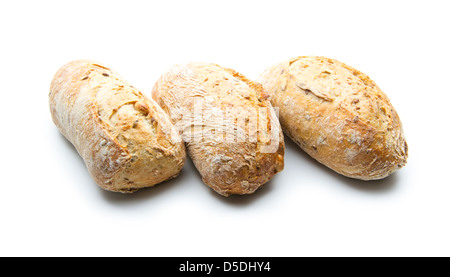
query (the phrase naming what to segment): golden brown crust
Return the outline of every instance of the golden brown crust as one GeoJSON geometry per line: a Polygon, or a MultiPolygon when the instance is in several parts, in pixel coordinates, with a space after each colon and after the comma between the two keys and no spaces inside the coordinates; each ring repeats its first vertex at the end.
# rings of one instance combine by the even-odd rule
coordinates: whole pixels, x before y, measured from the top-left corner
{"type": "Polygon", "coordinates": [[[177,175],[183,166],[185,158],[185,151],[184,146],[175,128],[165,113],[153,100],[146,97],[140,92],[129,84],[115,72],[108,68],[92,61],[84,60],[79,60],[68,63],[57,72],[52,82],[49,97],[50,110],[55,124],[61,132],[75,147],[84,160],[90,173],[98,185],[106,190],[126,193],[130,193],[142,188],[152,186],[177,175]]]}
{"type": "Polygon", "coordinates": [[[183,135],[190,156],[202,177],[203,181],[221,195],[228,196],[232,194],[251,194],[284,168],[284,138],[274,111],[261,85],[250,81],[242,75],[231,69],[224,68],[214,64],[196,63],[191,64],[175,66],[158,80],[153,89],[152,96],[156,101],[168,114],[179,130],[183,135]]]}
{"type": "Polygon", "coordinates": [[[273,106],[279,108],[280,122],[285,133],[290,137],[304,150],[318,161],[339,173],[349,177],[366,180],[380,179],[385,177],[405,165],[407,158],[407,146],[399,117],[387,97],[375,83],[366,75],[353,68],[335,60],[323,57],[307,57],[303,56],[291,59],[276,65],[268,69],[261,75],[259,80],[270,95],[273,106]]]}

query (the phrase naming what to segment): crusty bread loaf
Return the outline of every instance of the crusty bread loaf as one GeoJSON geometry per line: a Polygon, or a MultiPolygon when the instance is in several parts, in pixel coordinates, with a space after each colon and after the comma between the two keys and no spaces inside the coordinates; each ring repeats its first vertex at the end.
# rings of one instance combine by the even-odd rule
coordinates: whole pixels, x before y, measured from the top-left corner
{"type": "Polygon", "coordinates": [[[224,196],[228,196],[232,194],[250,194],[271,179],[273,175],[282,170],[284,165],[284,140],[281,128],[275,113],[261,85],[252,82],[233,70],[213,64],[199,63],[191,63],[186,65],[178,65],[173,67],[158,80],[153,89],[152,96],[156,101],[169,115],[182,135],[187,147],[189,155],[200,174],[205,184],[224,196]]]}
{"type": "Polygon", "coordinates": [[[335,60],[322,57],[297,57],[278,64],[268,69],[260,76],[259,80],[269,94],[273,106],[279,108],[279,117],[284,132],[298,144],[301,148],[318,161],[339,173],[346,176],[364,180],[382,179],[405,165],[407,158],[407,146],[404,136],[400,119],[387,97],[369,77],[355,69],[335,60]]]}
{"type": "Polygon", "coordinates": [[[68,63],[57,72],[51,84],[49,99],[50,108],[53,120],[60,131],[75,147],[84,160],[90,173],[98,185],[105,190],[126,193],[130,193],[142,188],[151,186],[178,175],[185,161],[185,150],[184,145],[177,131],[166,114],[153,100],[146,97],[139,91],[130,85],[115,72],[104,66],[88,60],[79,60],[68,63]]]}

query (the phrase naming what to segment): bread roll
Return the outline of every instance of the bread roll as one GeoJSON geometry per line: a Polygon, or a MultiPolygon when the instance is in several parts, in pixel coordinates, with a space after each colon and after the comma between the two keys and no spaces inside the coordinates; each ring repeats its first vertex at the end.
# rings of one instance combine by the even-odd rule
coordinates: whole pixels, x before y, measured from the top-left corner
{"type": "Polygon", "coordinates": [[[350,177],[365,180],[371,180],[384,178],[398,169],[404,166],[407,160],[407,147],[400,119],[387,97],[375,83],[365,74],[336,60],[323,57],[297,57],[278,64],[268,69],[260,76],[259,80],[270,95],[272,105],[279,108],[279,116],[283,131],[306,152],[321,163],[341,174],[350,177]]]}
{"type": "Polygon", "coordinates": [[[115,72],[104,66],[88,60],[79,60],[68,63],[57,72],[51,84],[49,100],[51,114],[54,122],[60,131],[74,146],[83,159],[90,173],[97,184],[105,190],[124,193],[131,193],[145,187],[149,187],[178,175],[185,161],[185,150],[184,145],[177,131],[166,114],[153,100],[146,97],[138,90],[130,85],[115,72]]]}
{"type": "Polygon", "coordinates": [[[167,113],[182,135],[188,149],[188,153],[199,172],[205,184],[224,196],[235,194],[251,194],[284,168],[284,141],[283,134],[275,113],[262,87],[258,84],[252,82],[233,70],[213,64],[199,63],[191,63],[186,65],[178,65],[173,67],[158,80],[153,89],[152,96],[156,101],[167,113]]]}

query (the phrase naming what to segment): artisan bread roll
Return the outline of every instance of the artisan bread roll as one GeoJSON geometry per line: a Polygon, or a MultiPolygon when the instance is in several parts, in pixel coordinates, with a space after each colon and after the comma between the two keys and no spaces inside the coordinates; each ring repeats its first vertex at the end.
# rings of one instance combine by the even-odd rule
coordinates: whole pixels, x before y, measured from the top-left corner
{"type": "Polygon", "coordinates": [[[140,91],[133,87],[112,70],[100,64],[86,60],[79,60],[68,63],[57,72],[52,82],[49,97],[49,102],[53,121],[60,131],[74,146],[85,162],[90,173],[98,185],[105,190],[126,193],[132,193],[139,189],[152,186],[177,175],[185,162],[185,148],[180,136],[168,117],[162,109],[151,99],[145,97],[140,91]]]}
{"type": "Polygon", "coordinates": [[[284,140],[281,128],[275,113],[262,87],[258,84],[252,82],[233,70],[213,64],[199,63],[191,63],[186,65],[178,65],[173,67],[158,80],[153,89],[152,96],[156,101],[167,113],[182,135],[188,149],[188,153],[199,172],[205,184],[224,196],[235,194],[251,194],[284,168],[284,140]]]}
{"type": "Polygon", "coordinates": [[[278,64],[268,69],[260,76],[259,80],[270,95],[270,99],[274,107],[278,107],[280,121],[284,132],[306,152],[321,163],[341,174],[350,177],[365,180],[371,180],[384,178],[398,169],[404,166],[407,160],[407,147],[400,119],[387,97],[381,90],[369,77],[355,69],[335,60],[322,57],[297,57],[278,64]]]}

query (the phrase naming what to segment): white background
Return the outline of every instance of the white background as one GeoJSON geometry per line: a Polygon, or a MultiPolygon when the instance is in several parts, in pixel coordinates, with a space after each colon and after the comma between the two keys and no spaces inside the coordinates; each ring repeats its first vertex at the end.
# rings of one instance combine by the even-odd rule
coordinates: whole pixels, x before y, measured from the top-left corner
{"type": "Polygon", "coordinates": [[[0,256],[450,256],[450,183],[448,179],[448,150],[450,55],[448,1],[124,1],[0,1],[0,113],[1,119],[0,256]],[[213,62],[237,70],[253,80],[266,68],[283,60],[300,55],[319,55],[337,59],[368,74],[387,94],[402,119],[411,156],[406,167],[383,181],[365,182],[341,177],[311,159],[286,138],[285,170],[253,195],[224,198],[205,186],[189,160],[177,179],[128,195],[102,191],[93,181],[76,151],[59,133],[51,120],[47,99],[50,82],[57,69],[73,59],[93,59],[112,67],[148,96],[157,77],[174,64],[195,61],[213,62]]]}

